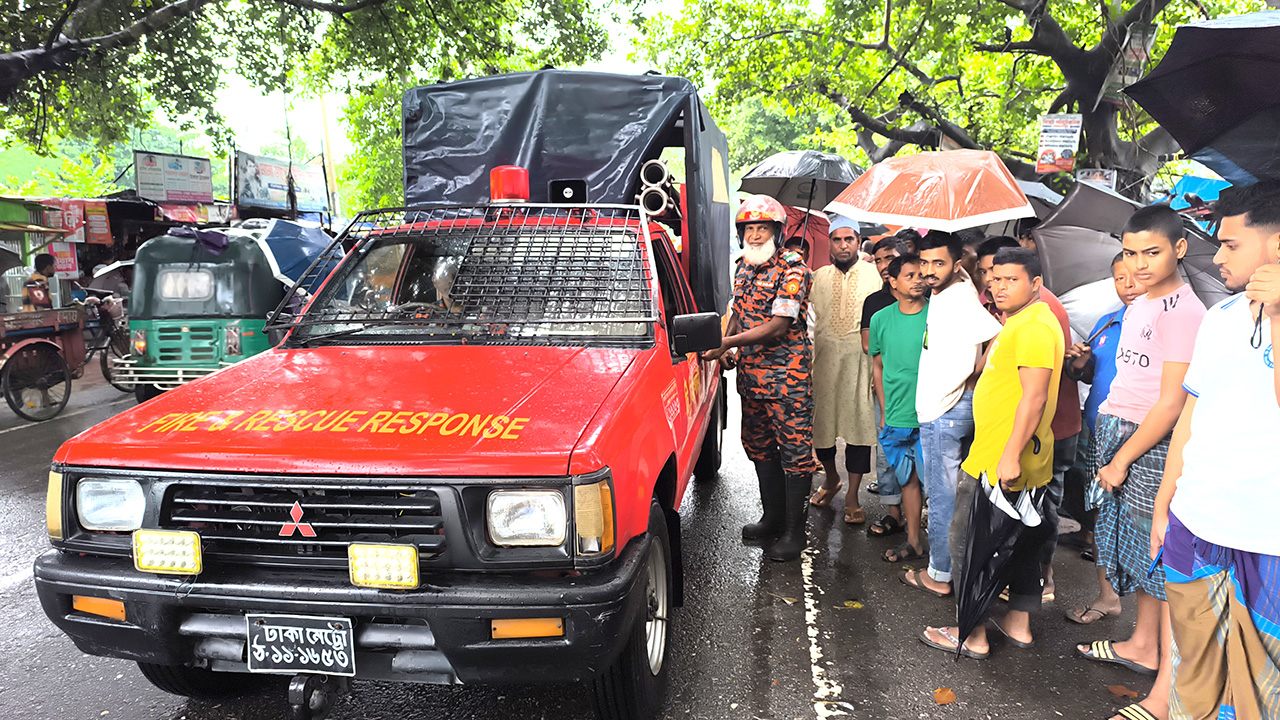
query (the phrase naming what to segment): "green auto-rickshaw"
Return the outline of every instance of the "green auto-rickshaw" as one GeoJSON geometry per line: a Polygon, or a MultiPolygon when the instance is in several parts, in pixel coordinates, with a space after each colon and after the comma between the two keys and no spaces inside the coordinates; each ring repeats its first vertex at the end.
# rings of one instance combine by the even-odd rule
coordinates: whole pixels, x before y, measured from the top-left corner
{"type": "Polygon", "coordinates": [[[133,384],[139,403],[270,348],[264,325],[267,317],[283,299],[288,288],[326,247],[330,239],[323,231],[285,220],[273,220],[265,230],[223,229],[219,232],[227,237],[226,247],[219,251],[220,241],[202,242],[195,237],[165,235],[146,241],[136,252],[129,310],[130,356],[114,362],[120,381],[133,384]]]}

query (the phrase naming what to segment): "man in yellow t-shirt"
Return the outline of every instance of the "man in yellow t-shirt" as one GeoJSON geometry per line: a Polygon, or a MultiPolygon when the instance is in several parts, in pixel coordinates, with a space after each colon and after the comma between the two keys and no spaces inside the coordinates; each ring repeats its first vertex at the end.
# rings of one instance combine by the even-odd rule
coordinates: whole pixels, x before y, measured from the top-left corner
{"type": "MultiPolygon", "coordinates": [[[[974,391],[973,404],[975,434],[970,453],[961,466],[955,513],[949,534],[954,572],[960,574],[969,537],[968,516],[980,476],[1008,491],[1043,487],[1052,481],[1054,437],[1050,426],[1056,407],[1065,349],[1061,326],[1048,306],[1040,298],[1041,266],[1037,253],[1021,248],[1006,248],[997,252],[987,285],[999,309],[1007,315],[1006,323],[989,348],[983,372],[974,391]]],[[[1041,572],[1038,549],[1053,531],[1049,516],[1039,526],[1023,528],[1007,567],[1010,599],[1008,615],[991,623],[1015,645],[1031,645],[1030,611],[1039,607],[1041,600],[1041,572]]],[[[928,628],[919,637],[927,644],[953,653],[958,643],[957,628],[928,628]]],[[[990,650],[985,627],[981,623],[965,642],[962,655],[984,659],[990,650]]]]}

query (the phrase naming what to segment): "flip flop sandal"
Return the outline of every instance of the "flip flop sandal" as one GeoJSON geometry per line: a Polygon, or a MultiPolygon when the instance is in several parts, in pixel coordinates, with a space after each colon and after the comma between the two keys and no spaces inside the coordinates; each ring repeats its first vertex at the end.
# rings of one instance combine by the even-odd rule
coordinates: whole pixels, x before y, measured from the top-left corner
{"type": "Polygon", "coordinates": [[[919,589],[941,598],[950,598],[951,594],[937,591],[923,584],[921,577],[925,570],[914,569],[909,571],[904,575],[899,576],[899,580],[905,585],[919,589]]]}
{"type": "Polygon", "coordinates": [[[1092,642],[1088,651],[1081,650],[1077,646],[1077,652],[1087,659],[1103,663],[1116,664],[1144,675],[1153,676],[1158,674],[1158,668],[1150,668],[1128,659],[1121,657],[1115,653],[1112,640],[1105,640],[1092,642]]]}
{"type": "Polygon", "coordinates": [[[1125,720],[1159,720],[1156,716],[1144,707],[1138,704],[1131,704],[1117,711],[1117,715],[1125,720]]]}
{"type": "Polygon", "coordinates": [[[1034,639],[1026,642],[1015,639],[994,619],[990,619],[989,624],[993,627],[1011,644],[1018,648],[1027,649],[1034,646],[1034,639]]]}
{"type": "MultiPolygon", "coordinates": [[[[920,634],[919,638],[923,643],[930,647],[950,653],[954,654],[957,648],[960,644],[958,639],[944,628],[927,628],[920,634]],[[928,633],[930,629],[936,630],[939,635],[951,642],[950,646],[933,640],[929,637],[928,633]]],[[[989,651],[984,653],[980,653],[970,650],[966,647],[961,647],[959,651],[961,655],[977,660],[986,659],[989,655],[989,651]]]]}
{"type": "Polygon", "coordinates": [[[927,552],[917,551],[908,543],[903,543],[882,555],[881,559],[887,562],[894,563],[908,562],[927,558],[927,552]],[[894,553],[894,558],[889,558],[889,553],[894,553]]]}
{"type": "Polygon", "coordinates": [[[1090,625],[1113,614],[1102,610],[1096,607],[1090,605],[1075,608],[1065,613],[1065,617],[1069,620],[1077,624],[1084,625],[1090,625]],[[1091,614],[1097,615],[1094,619],[1085,619],[1091,614]]]}
{"type": "Polygon", "coordinates": [[[844,514],[844,523],[851,525],[860,525],[866,523],[866,518],[865,509],[859,508],[851,512],[847,511],[844,514]]]}
{"type": "Polygon", "coordinates": [[[867,528],[867,534],[874,537],[885,537],[900,533],[905,531],[905,525],[890,515],[885,515],[867,528]]]}
{"type": "Polygon", "coordinates": [[[825,487],[820,487],[811,497],[809,501],[810,505],[817,507],[829,507],[832,501],[842,488],[843,484],[842,481],[836,483],[835,487],[829,490],[825,487]]]}
{"type": "Polygon", "coordinates": [[[1080,551],[1079,555],[1081,559],[1091,563],[1096,563],[1096,557],[1094,552],[1092,548],[1087,548],[1080,551]]]}
{"type": "Polygon", "coordinates": [[[873,481],[866,486],[867,492],[873,495],[878,495],[880,490],[880,483],[873,481]]]}

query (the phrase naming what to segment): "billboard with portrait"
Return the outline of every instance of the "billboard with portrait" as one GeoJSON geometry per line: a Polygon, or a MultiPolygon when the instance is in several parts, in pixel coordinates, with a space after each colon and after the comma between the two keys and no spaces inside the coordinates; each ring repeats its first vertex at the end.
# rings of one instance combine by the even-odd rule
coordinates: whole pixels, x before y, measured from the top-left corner
{"type": "Polygon", "coordinates": [[[284,160],[241,152],[236,153],[236,204],[244,206],[289,210],[288,179],[292,166],[293,185],[299,212],[328,212],[327,193],[324,172],[322,166],[284,160]]]}

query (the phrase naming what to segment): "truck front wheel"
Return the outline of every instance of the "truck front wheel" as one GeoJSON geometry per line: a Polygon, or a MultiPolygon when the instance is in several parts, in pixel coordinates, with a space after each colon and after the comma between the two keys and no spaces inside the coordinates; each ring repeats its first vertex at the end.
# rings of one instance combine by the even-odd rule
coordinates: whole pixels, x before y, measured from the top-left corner
{"type": "Polygon", "coordinates": [[[159,689],[170,694],[194,698],[224,698],[241,696],[255,692],[263,687],[265,681],[262,677],[239,673],[216,672],[205,669],[138,662],[138,667],[146,679],[159,689]]]}
{"type": "Polygon", "coordinates": [[[668,677],[666,652],[669,626],[669,614],[672,608],[672,572],[669,539],[664,516],[659,504],[652,503],[648,530],[652,539],[643,577],[645,592],[645,607],[635,623],[628,642],[618,659],[591,683],[592,697],[597,717],[601,720],[647,720],[656,717],[664,699],[668,677]]]}

